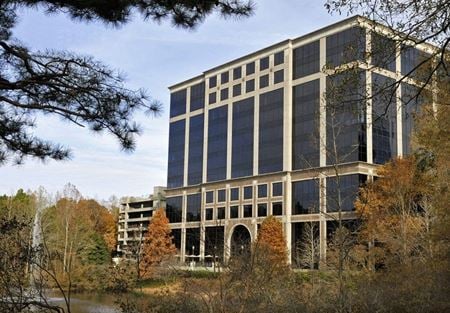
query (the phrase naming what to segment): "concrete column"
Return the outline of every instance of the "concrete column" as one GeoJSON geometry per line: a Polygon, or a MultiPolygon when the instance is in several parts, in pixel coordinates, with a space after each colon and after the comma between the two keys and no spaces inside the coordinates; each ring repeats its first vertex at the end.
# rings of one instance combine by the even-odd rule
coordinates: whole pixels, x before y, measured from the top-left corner
{"type": "Polygon", "coordinates": [[[180,259],[183,264],[185,262],[186,250],[186,217],[187,213],[186,208],[187,198],[186,191],[183,191],[182,200],[182,215],[181,242],[181,255],[180,259]]]}
{"type": "MultiPolygon", "coordinates": [[[[322,264],[326,261],[327,241],[327,227],[326,214],[327,210],[326,197],[326,179],[325,175],[321,174],[319,180],[319,188],[320,195],[319,202],[320,210],[319,231],[320,249],[319,254],[320,260],[320,264],[322,264]]],[[[323,265],[318,265],[321,266],[323,265]]]]}
{"type": "MultiPolygon", "coordinates": [[[[260,113],[259,106],[259,94],[255,94],[254,99],[254,125],[253,146],[253,175],[258,175],[259,157],[259,111],[260,113]]],[[[258,85],[259,83],[259,79],[255,78],[255,86],[256,86],[258,80],[258,85]]],[[[258,63],[260,62],[255,62],[258,63]]]]}
{"type": "Polygon", "coordinates": [[[233,104],[229,102],[228,106],[228,110],[227,131],[227,162],[226,175],[226,179],[231,179],[232,157],[232,127],[233,119],[232,121],[233,113],[233,104]]]}
{"type": "Polygon", "coordinates": [[[207,90],[209,89],[209,80],[205,80],[205,98],[204,119],[204,123],[203,144],[203,159],[202,178],[202,182],[206,184],[207,178],[207,162],[208,140],[208,136],[209,114],[207,94],[207,90]]]}
{"type": "Polygon", "coordinates": [[[292,260],[292,225],[291,221],[292,211],[292,197],[291,178],[291,174],[288,172],[284,178],[283,186],[284,194],[284,201],[285,219],[286,217],[285,226],[285,235],[287,247],[288,255],[288,263],[291,264],[292,260]]]}
{"type": "MultiPolygon", "coordinates": [[[[372,94],[372,74],[370,70],[372,64],[372,60],[371,55],[369,52],[368,61],[368,70],[365,71],[365,78],[366,82],[365,95],[367,95],[366,104],[366,143],[367,163],[373,163],[373,133],[372,110],[372,98],[370,97],[372,94]]],[[[370,31],[366,28],[366,51],[371,52],[371,38],[370,31]]]]}
{"type": "Polygon", "coordinates": [[[284,171],[292,171],[292,149],[292,126],[293,120],[292,116],[293,106],[292,76],[293,60],[293,56],[292,43],[289,43],[288,49],[284,50],[285,57],[284,76],[284,103],[283,130],[284,134],[283,139],[283,167],[284,171]]]}
{"type": "Polygon", "coordinates": [[[187,88],[186,97],[186,103],[185,134],[185,141],[184,162],[184,173],[183,186],[187,186],[188,184],[188,165],[189,159],[188,161],[189,149],[189,139],[190,111],[190,88],[187,88]]]}
{"type": "Polygon", "coordinates": [[[205,253],[205,228],[204,221],[202,221],[200,228],[200,246],[199,248],[200,262],[204,263],[205,253]]]}
{"type": "Polygon", "coordinates": [[[326,103],[325,99],[326,85],[326,75],[322,72],[325,68],[326,64],[326,38],[321,38],[319,43],[320,45],[320,55],[319,64],[322,71],[319,81],[319,92],[320,96],[319,109],[319,149],[320,153],[319,158],[319,164],[321,167],[326,166],[326,103]]]}
{"type": "MultiPolygon", "coordinates": [[[[397,133],[397,155],[401,157],[403,154],[403,148],[402,125],[402,112],[403,108],[402,101],[402,89],[400,84],[396,90],[396,94],[397,98],[396,105],[397,110],[396,111],[397,133]]],[[[396,51],[396,79],[398,82],[401,77],[401,48],[397,46],[396,51]]]]}

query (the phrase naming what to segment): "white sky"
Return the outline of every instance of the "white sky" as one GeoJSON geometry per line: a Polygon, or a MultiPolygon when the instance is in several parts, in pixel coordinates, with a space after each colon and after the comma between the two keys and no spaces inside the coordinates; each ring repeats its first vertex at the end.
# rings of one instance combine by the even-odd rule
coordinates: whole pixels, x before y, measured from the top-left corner
{"type": "Polygon", "coordinates": [[[110,66],[126,73],[128,88],[146,88],[151,96],[164,103],[164,113],[157,118],[137,114],[136,118],[143,127],[145,133],[137,139],[137,150],[131,154],[122,152],[118,143],[110,134],[99,135],[64,122],[57,118],[38,118],[35,133],[42,138],[62,144],[71,148],[74,159],[63,162],[50,161],[44,164],[38,161],[28,160],[22,166],[5,165],[0,168],[0,194],[11,194],[19,188],[34,190],[41,185],[53,194],[69,182],[75,185],[85,197],[108,199],[112,194],[118,197],[147,195],[152,192],[153,186],[166,184],[167,170],[169,93],[167,87],[200,74],[206,70],[286,39],[300,36],[345,18],[345,16],[330,16],[323,6],[326,0],[256,0],[257,7],[254,16],[243,20],[223,19],[214,15],[210,17],[194,31],[173,28],[167,21],[160,24],[149,21],[145,22],[139,17],[118,29],[99,23],[83,23],[72,21],[62,14],[49,16],[38,10],[22,11],[13,35],[33,50],[44,49],[67,50],[92,56],[110,66]]]}

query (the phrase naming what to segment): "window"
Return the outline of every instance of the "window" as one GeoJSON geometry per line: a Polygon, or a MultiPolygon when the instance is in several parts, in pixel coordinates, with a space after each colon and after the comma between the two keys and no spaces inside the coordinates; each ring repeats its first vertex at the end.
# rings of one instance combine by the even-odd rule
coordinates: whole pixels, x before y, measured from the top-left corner
{"type": "Polygon", "coordinates": [[[217,96],[216,92],[212,92],[214,93],[210,93],[209,96],[209,104],[212,104],[216,103],[217,99],[217,96]]]}
{"type": "Polygon", "coordinates": [[[260,88],[264,88],[268,86],[269,84],[269,74],[265,74],[267,75],[260,76],[259,82],[260,86],[259,86],[260,88]]]}
{"type": "Polygon", "coordinates": [[[265,57],[261,59],[260,60],[260,71],[264,70],[269,68],[269,56],[265,57]]]}
{"type": "Polygon", "coordinates": [[[282,202],[274,202],[272,205],[272,215],[277,216],[283,215],[283,207],[282,202]]]}
{"type": "Polygon", "coordinates": [[[204,115],[200,114],[190,118],[189,133],[188,169],[188,185],[198,184],[202,182],[203,160],[203,144],[204,122],[204,115]]]}
{"type": "Polygon", "coordinates": [[[282,182],[277,182],[272,184],[272,196],[274,197],[278,196],[282,196],[283,192],[283,186],[282,182]]]}
{"type": "Polygon", "coordinates": [[[247,93],[251,92],[255,90],[255,80],[253,79],[246,81],[246,93],[247,93]]]}
{"type": "Polygon", "coordinates": [[[196,194],[188,195],[187,196],[187,202],[186,213],[187,211],[186,219],[188,222],[191,221],[200,221],[201,217],[200,215],[201,209],[201,193],[196,194]]]}
{"type": "Polygon", "coordinates": [[[179,187],[183,185],[184,175],[184,157],[185,135],[185,120],[181,120],[174,122],[170,123],[169,130],[169,141],[168,164],[168,173],[167,184],[168,188],[174,188],[179,187]]]}
{"type": "Polygon", "coordinates": [[[186,231],[186,237],[185,250],[187,255],[195,255],[199,256],[200,252],[200,228],[187,228],[186,231]]]}
{"type": "Polygon", "coordinates": [[[166,200],[166,210],[165,208],[167,218],[168,218],[170,223],[178,223],[182,221],[182,196],[177,196],[175,197],[168,197],[166,200]]]}
{"type": "Polygon", "coordinates": [[[259,134],[259,159],[258,170],[259,174],[283,171],[283,87],[260,95],[259,134]]]}
{"type": "Polygon", "coordinates": [[[337,153],[328,153],[327,158],[327,164],[331,165],[334,164],[361,161],[365,162],[367,158],[366,131],[366,107],[365,102],[361,97],[365,92],[365,71],[360,71],[358,75],[353,72],[347,72],[327,77],[327,101],[326,114],[327,127],[326,139],[327,151],[333,151],[333,147],[336,143],[337,149],[337,153]]]}
{"type": "Polygon", "coordinates": [[[258,204],[257,216],[260,217],[268,216],[267,215],[267,204],[263,203],[265,204],[258,204]]]}
{"type": "Polygon", "coordinates": [[[243,216],[244,218],[248,218],[253,216],[252,211],[252,205],[250,204],[248,204],[243,206],[243,216]]]}
{"type": "Polygon", "coordinates": [[[307,180],[295,182],[292,182],[292,208],[293,214],[310,214],[319,212],[319,188],[317,180],[311,179],[313,180],[307,180]]]}
{"type": "Polygon", "coordinates": [[[418,80],[425,81],[429,79],[431,73],[430,62],[427,62],[420,66],[418,65],[430,58],[430,55],[413,47],[402,47],[401,54],[401,75],[408,75],[408,77],[418,79],[418,80]]]}
{"type": "Polygon", "coordinates": [[[238,85],[234,85],[233,88],[233,97],[235,97],[241,95],[241,84],[236,84],[238,85]]]}
{"type": "Polygon", "coordinates": [[[227,88],[223,89],[222,88],[220,95],[220,100],[223,101],[228,99],[229,89],[227,88]]]}
{"type": "Polygon", "coordinates": [[[341,211],[351,211],[355,209],[353,204],[355,200],[358,195],[359,188],[365,183],[367,179],[367,175],[355,174],[351,175],[339,176],[339,187],[338,189],[337,178],[335,177],[328,177],[327,180],[327,212],[339,212],[339,203],[338,199],[340,198],[340,207],[341,211]],[[338,198],[339,193],[340,197],[338,198]]]}
{"type": "Polygon", "coordinates": [[[213,220],[213,208],[206,208],[205,211],[205,220],[213,220]]]}
{"type": "Polygon", "coordinates": [[[253,187],[251,186],[245,186],[244,189],[244,200],[247,199],[252,199],[253,197],[253,187]]]}
{"type": "Polygon", "coordinates": [[[261,184],[263,185],[258,185],[258,198],[266,198],[267,196],[267,184],[261,184]]]}
{"type": "Polygon", "coordinates": [[[229,80],[229,73],[228,71],[221,74],[221,84],[224,84],[228,82],[229,80]]]}
{"type": "Polygon", "coordinates": [[[206,203],[213,203],[214,201],[214,191],[207,191],[206,194],[206,203]]]}
{"type": "Polygon", "coordinates": [[[239,188],[231,188],[230,191],[230,199],[231,201],[235,201],[239,200],[239,188]]]}
{"type": "Polygon", "coordinates": [[[381,68],[394,72],[396,71],[396,45],[395,41],[391,39],[376,33],[372,31],[371,36],[372,41],[371,44],[371,49],[372,51],[371,56],[372,60],[372,64],[381,68]]]}
{"type": "Polygon", "coordinates": [[[403,154],[406,155],[411,153],[411,140],[412,132],[414,124],[414,116],[420,111],[420,107],[424,100],[422,96],[418,95],[419,89],[411,85],[404,83],[401,84],[402,94],[402,136],[403,154]]]}
{"type": "Polygon", "coordinates": [[[218,202],[225,202],[226,200],[226,190],[224,189],[219,190],[217,191],[218,197],[218,202]]]}
{"type": "Polygon", "coordinates": [[[173,93],[171,93],[170,104],[170,117],[172,117],[180,115],[185,113],[186,111],[186,89],[184,89],[173,93]]]}
{"type": "Polygon", "coordinates": [[[204,107],[205,101],[205,84],[206,83],[202,82],[198,84],[191,87],[190,100],[190,110],[191,112],[204,107]]]}
{"type": "Polygon", "coordinates": [[[221,180],[226,179],[227,151],[227,126],[228,106],[226,105],[209,111],[208,135],[207,170],[207,182],[221,180]]]}
{"type": "Polygon", "coordinates": [[[319,125],[320,84],[319,79],[307,82],[293,87],[293,109],[292,148],[293,146],[292,163],[293,169],[304,169],[319,166],[319,125]]]}
{"type": "Polygon", "coordinates": [[[365,30],[359,27],[355,27],[345,30],[327,37],[326,40],[326,54],[327,64],[332,67],[334,67],[351,62],[357,60],[364,60],[365,48],[365,30]]]}
{"type": "Polygon", "coordinates": [[[230,218],[238,218],[239,216],[239,207],[237,206],[230,206],[230,218]]]}
{"type": "Polygon", "coordinates": [[[215,76],[213,76],[209,78],[209,88],[212,88],[217,86],[217,77],[215,76]]]}
{"type": "Polygon", "coordinates": [[[221,207],[217,208],[217,219],[225,219],[225,209],[224,207],[221,207]]]}
{"type": "Polygon", "coordinates": [[[284,51],[280,51],[280,52],[275,53],[274,58],[274,64],[275,66],[280,64],[284,63],[284,51]]]}
{"type": "Polygon", "coordinates": [[[318,40],[309,44],[294,49],[293,54],[293,79],[295,79],[307,76],[316,73],[320,71],[320,65],[319,61],[320,55],[320,45],[318,40]]]}
{"type": "Polygon", "coordinates": [[[372,139],[373,162],[377,164],[383,164],[385,163],[397,155],[397,122],[396,93],[395,80],[372,72],[372,92],[373,96],[372,101],[372,139]]]}
{"type": "Polygon", "coordinates": [[[254,98],[252,97],[233,103],[232,143],[232,148],[231,177],[234,178],[253,175],[253,147],[254,125],[254,98]]]}
{"type": "Polygon", "coordinates": [[[246,75],[249,75],[255,73],[255,63],[253,62],[246,64],[246,75]]]}
{"type": "Polygon", "coordinates": [[[274,84],[276,84],[282,82],[283,82],[284,78],[284,70],[282,69],[280,70],[279,70],[275,72],[274,73],[274,84]]]}
{"type": "Polygon", "coordinates": [[[233,80],[234,80],[238,79],[242,77],[242,68],[240,67],[236,67],[238,68],[234,68],[233,71],[233,80]]]}

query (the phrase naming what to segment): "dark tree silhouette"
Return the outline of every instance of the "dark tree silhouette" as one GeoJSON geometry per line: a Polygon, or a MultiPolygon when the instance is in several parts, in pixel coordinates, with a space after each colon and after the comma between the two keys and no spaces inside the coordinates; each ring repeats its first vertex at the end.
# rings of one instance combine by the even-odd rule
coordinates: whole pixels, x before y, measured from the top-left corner
{"type": "Polygon", "coordinates": [[[80,1],[70,0],[7,0],[0,2],[0,165],[10,161],[20,164],[27,157],[37,158],[45,161],[49,159],[62,160],[70,158],[71,153],[69,148],[35,137],[31,131],[35,126],[38,113],[57,115],[64,120],[97,132],[106,131],[116,137],[124,150],[133,150],[135,146],[135,135],[140,134],[140,127],[133,121],[133,116],[136,111],[144,110],[151,113],[160,113],[162,104],[149,98],[145,90],[129,90],[124,83],[124,79],[119,73],[91,57],[78,55],[64,51],[31,51],[12,37],[12,29],[17,19],[17,10],[22,7],[42,9],[49,13],[64,13],[77,20],[86,21],[98,20],[107,24],[120,25],[126,23],[138,12],[144,18],[158,21],[170,20],[174,26],[185,28],[193,28],[198,25],[209,15],[216,12],[225,17],[239,17],[251,15],[254,6],[250,0],[199,1],[105,0],[80,1]]]}

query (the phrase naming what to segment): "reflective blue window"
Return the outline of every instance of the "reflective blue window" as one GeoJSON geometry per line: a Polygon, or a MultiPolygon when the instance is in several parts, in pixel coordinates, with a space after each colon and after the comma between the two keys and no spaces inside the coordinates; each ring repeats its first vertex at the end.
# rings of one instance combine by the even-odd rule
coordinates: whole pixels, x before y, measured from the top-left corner
{"type": "Polygon", "coordinates": [[[200,114],[190,118],[189,135],[189,141],[188,164],[188,185],[198,184],[202,182],[203,158],[203,144],[204,122],[204,115],[200,114]]]}
{"type": "Polygon", "coordinates": [[[201,193],[196,194],[188,195],[187,196],[187,201],[186,214],[187,212],[186,219],[188,221],[200,221],[201,217],[201,193]]]}
{"type": "Polygon", "coordinates": [[[259,83],[259,88],[264,88],[268,86],[269,84],[269,74],[265,74],[267,75],[260,76],[259,83]]]}
{"type": "Polygon", "coordinates": [[[326,57],[328,66],[335,67],[352,61],[359,60],[364,60],[365,48],[365,29],[358,27],[354,27],[335,34],[331,35],[326,38],[326,57]]]}
{"type": "Polygon", "coordinates": [[[168,177],[167,184],[168,188],[172,188],[179,187],[183,185],[184,175],[184,159],[185,137],[185,120],[181,120],[174,122],[170,123],[169,130],[169,142],[168,165],[168,177]]]}
{"type": "Polygon", "coordinates": [[[170,223],[178,223],[182,221],[182,196],[178,196],[176,197],[167,197],[166,200],[166,210],[165,208],[167,218],[168,218],[170,223]]]}
{"type": "Polygon", "coordinates": [[[317,180],[306,180],[304,181],[292,182],[292,206],[293,214],[304,214],[319,213],[319,188],[317,180]]]}
{"type": "Polygon", "coordinates": [[[371,35],[371,49],[372,51],[371,56],[372,60],[372,64],[378,67],[386,69],[395,73],[396,69],[396,45],[395,41],[391,39],[376,33],[372,32],[371,35]]]}
{"type": "Polygon", "coordinates": [[[235,201],[239,200],[239,189],[238,187],[236,188],[231,188],[230,191],[230,199],[231,201],[235,201]]]}
{"type": "Polygon", "coordinates": [[[217,77],[215,76],[213,76],[209,78],[209,88],[212,88],[217,86],[217,77]]]}
{"type": "Polygon", "coordinates": [[[259,165],[258,163],[259,174],[281,171],[283,170],[283,91],[283,87],[260,95],[259,134],[259,165]]]}
{"type": "Polygon", "coordinates": [[[284,78],[284,70],[282,69],[280,70],[279,70],[275,72],[274,73],[274,84],[276,84],[282,82],[283,82],[284,78]]]}
{"type": "Polygon", "coordinates": [[[227,151],[227,128],[228,106],[226,105],[209,111],[208,132],[207,177],[207,181],[214,181],[226,179],[227,151]]]}
{"type": "Polygon", "coordinates": [[[219,100],[223,101],[228,99],[229,89],[227,88],[223,89],[222,89],[220,93],[220,97],[221,99],[219,100]]]}
{"type": "Polygon", "coordinates": [[[200,255],[200,228],[186,228],[186,239],[185,250],[187,255],[196,255],[196,256],[200,255]]]}
{"type": "Polygon", "coordinates": [[[213,92],[209,94],[209,104],[213,104],[216,103],[217,99],[217,93],[215,92],[213,92]]]}
{"type": "Polygon", "coordinates": [[[269,68],[269,56],[268,56],[266,57],[265,57],[261,59],[260,60],[260,71],[264,70],[268,68],[269,68]]]}
{"type": "Polygon", "coordinates": [[[219,190],[217,191],[218,195],[218,202],[225,202],[226,200],[226,190],[224,189],[219,190]]]}
{"type": "Polygon", "coordinates": [[[319,122],[320,84],[318,79],[293,87],[293,133],[292,137],[293,143],[292,165],[294,169],[304,169],[319,166],[319,126],[319,122]]]}
{"type": "Polygon", "coordinates": [[[232,141],[232,165],[231,174],[232,178],[247,176],[253,175],[253,143],[254,121],[254,98],[252,97],[233,103],[232,141]]]}
{"type": "Polygon", "coordinates": [[[272,184],[272,195],[273,197],[278,196],[282,196],[283,194],[283,186],[282,182],[277,182],[272,184]]]}
{"type": "Polygon", "coordinates": [[[367,179],[367,175],[356,174],[351,175],[339,176],[339,178],[334,177],[330,177],[326,178],[327,197],[327,212],[338,212],[339,208],[343,211],[350,211],[354,210],[354,202],[358,195],[359,188],[365,183],[367,179]]]}
{"type": "Polygon", "coordinates": [[[373,136],[373,162],[379,164],[383,164],[396,156],[397,152],[397,118],[395,80],[378,74],[372,73],[372,114],[373,136]]]}
{"type": "Polygon", "coordinates": [[[365,73],[362,71],[355,73],[352,71],[327,77],[327,91],[326,98],[327,102],[326,111],[327,115],[326,119],[327,123],[327,164],[336,164],[350,162],[361,161],[365,162],[367,158],[366,133],[366,108],[364,99],[365,95],[365,73]],[[337,148],[336,154],[334,148],[335,143],[337,148]]]}
{"type": "Polygon", "coordinates": [[[246,75],[249,75],[255,73],[255,63],[253,62],[249,63],[246,66],[246,75]]]}
{"type": "Polygon", "coordinates": [[[274,64],[275,66],[280,64],[284,63],[284,51],[280,51],[280,52],[275,53],[274,58],[274,64]]]}
{"type": "Polygon", "coordinates": [[[293,52],[293,79],[301,78],[320,71],[320,65],[319,61],[320,55],[320,46],[319,41],[316,41],[297,48],[293,52]]]}
{"type": "Polygon", "coordinates": [[[238,68],[234,68],[233,71],[233,80],[234,80],[238,79],[242,77],[242,68],[240,67],[236,67],[238,68]]]}
{"type": "Polygon", "coordinates": [[[253,197],[253,187],[251,186],[245,186],[244,189],[244,199],[252,199],[253,197]]]}
{"type": "Polygon", "coordinates": [[[214,201],[214,191],[207,191],[206,194],[206,203],[213,203],[214,201]]]}
{"type": "Polygon", "coordinates": [[[204,107],[205,101],[205,84],[206,83],[202,82],[198,84],[191,87],[190,102],[190,110],[191,112],[204,107]]]}
{"type": "Polygon", "coordinates": [[[186,89],[185,89],[178,91],[171,94],[170,103],[170,117],[172,117],[180,115],[185,113],[186,111],[186,89]]]}
{"type": "Polygon", "coordinates": [[[431,73],[430,63],[424,61],[428,60],[431,56],[413,47],[403,47],[401,51],[401,74],[413,78],[423,81],[427,81],[431,73]],[[422,62],[425,62],[423,65],[422,62]]]}
{"type": "Polygon", "coordinates": [[[267,184],[261,184],[263,185],[258,185],[258,198],[266,198],[267,196],[267,184]]]}
{"type": "Polygon", "coordinates": [[[229,73],[228,71],[221,74],[221,84],[224,84],[228,82],[229,80],[229,73]]]}
{"type": "Polygon", "coordinates": [[[241,95],[241,84],[236,84],[238,85],[234,85],[233,88],[233,97],[235,97],[241,95]]]}
{"type": "Polygon", "coordinates": [[[253,79],[246,81],[246,93],[247,93],[251,92],[255,90],[255,80],[253,79]]]}

